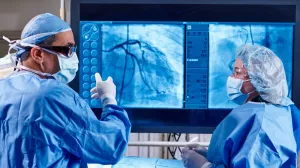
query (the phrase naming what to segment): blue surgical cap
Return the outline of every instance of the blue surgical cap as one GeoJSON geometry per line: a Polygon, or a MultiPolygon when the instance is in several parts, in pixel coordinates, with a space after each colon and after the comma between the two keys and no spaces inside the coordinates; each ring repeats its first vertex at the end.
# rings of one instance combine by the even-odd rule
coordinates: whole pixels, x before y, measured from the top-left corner
{"type": "Polygon", "coordinates": [[[293,104],[293,103],[288,97],[288,88],[286,76],[283,63],[280,59],[274,52],[267,48],[262,46],[246,44],[242,46],[237,50],[236,57],[242,60],[243,63],[247,69],[251,82],[256,89],[256,90],[260,95],[263,99],[273,104],[277,104],[281,105],[286,106],[293,104]]]}
{"type": "Polygon", "coordinates": [[[53,35],[66,30],[70,29],[70,26],[64,21],[58,17],[54,15],[49,13],[44,13],[46,14],[41,14],[31,19],[24,28],[22,32],[21,39],[24,42],[32,44],[36,44],[40,43],[48,38],[53,35]],[[46,33],[51,33],[52,31],[52,34],[50,34],[36,38],[30,38],[28,37],[32,37],[36,35],[40,35],[46,33]],[[28,40],[25,39],[28,38],[28,40]]]}
{"type": "Polygon", "coordinates": [[[44,13],[46,14],[41,14],[36,16],[29,21],[22,31],[21,40],[17,40],[15,43],[10,45],[12,47],[9,49],[13,49],[17,50],[16,57],[20,57],[23,52],[27,51],[23,48],[27,47],[31,47],[40,43],[52,36],[61,32],[63,32],[71,30],[70,26],[64,21],[58,17],[54,15],[49,13],[44,13]]]}

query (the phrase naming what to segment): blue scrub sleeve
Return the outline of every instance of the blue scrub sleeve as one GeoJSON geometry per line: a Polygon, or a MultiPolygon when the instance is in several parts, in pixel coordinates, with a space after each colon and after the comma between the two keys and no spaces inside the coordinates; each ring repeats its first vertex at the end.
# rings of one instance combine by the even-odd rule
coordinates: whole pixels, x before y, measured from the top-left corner
{"type": "Polygon", "coordinates": [[[295,138],[297,145],[297,151],[299,154],[300,150],[300,112],[298,108],[294,105],[291,105],[292,120],[293,124],[293,129],[295,138]]]}
{"type": "MultiPolygon", "coordinates": [[[[58,91],[53,91],[45,99],[43,108],[45,113],[44,115],[43,125],[51,130],[50,134],[55,134],[59,139],[57,140],[58,144],[57,145],[76,156],[83,159],[87,163],[114,164],[118,162],[126,151],[128,143],[130,131],[131,131],[131,125],[126,111],[119,107],[114,105],[107,105],[104,109],[100,120],[98,120],[91,109],[85,101],[75,94],[68,95],[58,91]],[[52,113],[47,112],[52,110],[52,113]]],[[[56,140],[51,141],[56,143],[56,140]]]]}

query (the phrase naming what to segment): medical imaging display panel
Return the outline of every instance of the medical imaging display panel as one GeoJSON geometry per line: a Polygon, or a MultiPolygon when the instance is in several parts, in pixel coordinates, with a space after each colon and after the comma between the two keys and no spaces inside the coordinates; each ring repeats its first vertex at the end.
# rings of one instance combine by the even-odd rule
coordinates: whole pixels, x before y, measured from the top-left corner
{"type": "Polygon", "coordinates": [[[226,85],[227,77],[232,74],[235,57],[235,52],[239,46],[247,43],[261,45],[271,49],[283,62],[286,73],[289,91],[289,96],[291,99],[292,87],[292,74],[293,68],[292,64],[293,56],[293,25],[285,24],[210,24],[209,35],[210,42],[209,53],[209,93],[208,108],[233,108],[237,106],[227,98],[226,89],[226,85]]]}
{"type": "Polygon", "coordinates": [[[287,76],[289,89],[291,94],[292,82],[293,38],[293,24],[287,23],[219,23],[195,22],[132,22],[88,21],[80,21],[80,85],[79,90],[80,94],[88,103],[92,108],[101,108],[99,100],[90,98],[90,89],[96,86],[94,72],[99,72],[105,81],[109,75],[112,77],[117,88],[117,94],[116,99],[120,106],[128,108],[165,108],[188,109],[211,109],[215,108],[222,109],[233,108],[237,106],[227,98],[226,89],[226,85],[227,77],[232,74],[233,66],[235,58],[235,52],[238,46],[245,44],[256,44],[265,46],[271,49],[280,57],[284,64],[287,76]]]}

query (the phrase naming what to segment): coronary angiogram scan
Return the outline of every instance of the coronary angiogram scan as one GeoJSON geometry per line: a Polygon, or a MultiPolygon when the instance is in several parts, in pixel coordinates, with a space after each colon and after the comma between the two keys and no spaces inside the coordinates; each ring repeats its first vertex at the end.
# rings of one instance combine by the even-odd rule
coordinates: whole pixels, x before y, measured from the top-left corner
{"type": "Polygon", "coordinates": [[[183,108],[184,90],[184,29],[183,25],[149,24],[108,24],[102,26],[102,62],[101,60],[102,75],[105,80],[108,76],[112,77],[117,87],[117,94],[116,98],[120,106],[127,107],[150,108],[152,107],[159,108],[183,108]]]}

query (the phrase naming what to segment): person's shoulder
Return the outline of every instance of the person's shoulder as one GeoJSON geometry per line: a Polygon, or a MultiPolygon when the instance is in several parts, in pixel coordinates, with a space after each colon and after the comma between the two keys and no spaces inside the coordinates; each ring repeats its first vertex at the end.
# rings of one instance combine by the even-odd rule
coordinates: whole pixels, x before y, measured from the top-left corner
{"type": "Polygon", "coordinates": [[[62,103],[67,103],[64,101],[67,101],[69,105],[79,105],[84,107],[81,108],[86,108],[85,106],[87,106],[86,102],[80,97],[78,93],[74,91],[71,87],[66,84],[55,80],[51,80],[47,86],[44,93],[45,99],[58,101],[62,103]]]}
{"type": "Polygon", "coordinates": [[[60,97],[77,97],[77,95],[75,91],[66,84],[55,80],[56,79],[51,79],[46,81],[48,82],[45,84],[44,93],[45,97],[50,98],[54,98],[56,99],[60,97]]]}
{"type": "Polygon", "coordinates": [[[53,80],[48,86],[45,92],[44,97],[44,102],[46,103],[59,105],[57,106],[61,108],[67,109],[73,112],[78,112],[79,110],[82,115],[86,114],[90,111],[91,111],[90,107],[86,101],[80,97],[78,93],[74,91],[71,87],[64,83],[62,83],[58,81],[53,80]]]}
{"type": "MultiPolygon", "coordinates": [[[[270,136],[272,135],[272,137],[274,133],[279,134],[277,135],[283,134],[287,135],[288,134],[292,135],[293,134],[292,121],[292,115],[291,110],[289,106],[285,106],[270,104],[266,104],[266,107],[262,116],[262,122],[261,127],[264,131],[264,132],[270,136]]],[[[276,138],[280,138],[278,137],[273,137],[276,138]]]]}
{"type": "Polygon", "coordinates": [[[241,110],[242,109],[247,110],[251,109],[264,108],[266,104],[265,103],[255,102],[249,102],[247,103],[246,103],[242,105],[235,108],[235,110],[241,110]]]}
{"type": "Polygon", "coordinates": [[[233,129],[235,129],[244,128],[247,124],[247,127],[251,127],[251,125],[261,125],[264,114],[265,108],[263,103],[247,103],[233,109],[229,114],[224,120],[223,122],[227,124],[234,125],[233,129]]]}
{"type": "Polygon", "coordinates": [[[288,106],[284,106],[271,104],[267,103],[249,102],[247,103],[242,105],[232,110],[231,114],[233,114],[232,117],[236,117],[241,115],[248,116],[248,117],[252,116],[261,120],[264,118],[268,118],[271,116],[278,116],[278,115],[282,116],[286,116],[290,115],[290,111],[288,106]]]}
{"type": "Polygon", "coordinates": [[[51,89],[60,91],[63,90],[71,91],[71,88],[66,84],[58,81],[54,79],[50,79],[49,81],[48,79],[48,88],[52,88],[51,89]]]}
{"type": "Polygon", "coordinates": [[[264,111],[265,107],[265,104],[263,103],[248,102],[233,109],[231,113],[233,116],[237,116],[235,115],[234,114],[235,114],[247,116],[259,114],[262,114],[265,110],[264,111]]]}
{"type": "Polygon", "coordinates": [[[278,105],[272,104],[266,104],[264,117],[267,118],[275,116],[280,117],[278,116],[285,117],[283,116],[288,117],[292,114],[290,113],[291,111],[291,107],[289,106],[278,105]]]}

